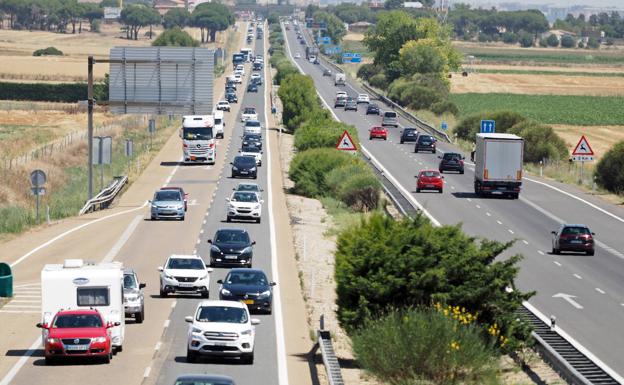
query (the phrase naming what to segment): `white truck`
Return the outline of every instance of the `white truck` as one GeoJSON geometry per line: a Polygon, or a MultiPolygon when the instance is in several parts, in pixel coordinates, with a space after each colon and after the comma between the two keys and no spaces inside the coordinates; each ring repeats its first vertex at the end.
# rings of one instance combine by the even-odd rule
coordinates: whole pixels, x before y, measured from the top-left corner
{"type": "Polygon", "coordinates": [[[335,86],[345,86],[346,84],[346,75],[343,73],[336,73],[335,76],[335,86]]]}
{"type": "MultiPolygon", "coordinates": [[[[41,272],[41,287],[42,299],[41,303],[42,315],[41,324],[50,324],[53,318],[59,310],[94,308],[98,310],[106,322],[116,323],[120,324],[111,328],[111,339],[113,347],[118,351],[122,350],[125,332],[125,313],[123,299],[124,278],[123,271],[123,264],[119,262],[108,262],[96,264],[88,263],[80,259],[66,259],[63,264],[46,264],[41,272]]],[[[47,329],[42,329],[42,340],[44,344],[47,337],[47,329]]]]}
{"type": "Polygon", "coordinates": [[[214,115],[188,115],[183,117],[182,126],[180,130],[180,137],[182,138],[183,152],[183,163],[205,163],[214,164],[216,161],[216,143],[213,132],[214,126],[214,115]]]}
{"type": "Polygon", "coordinates": [[[512,134],[500,133],[480,133],[476,135],[476,147],[472,157],[475,164],[474,191],[478,196],[489,194],[507,196],[517,200],[521,189],[523,166],[523,152],[524,140],[520,137],[512,134]]]}

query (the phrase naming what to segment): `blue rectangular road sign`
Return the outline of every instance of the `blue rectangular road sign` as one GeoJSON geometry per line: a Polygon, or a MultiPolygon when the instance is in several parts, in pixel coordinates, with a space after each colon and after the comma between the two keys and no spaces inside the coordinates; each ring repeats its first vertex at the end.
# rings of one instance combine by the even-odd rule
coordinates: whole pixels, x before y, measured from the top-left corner
{"type": "Polygon", "coordinates": [[[331,44],[331,37],[327,36],[321,38],[321,44],[331,44]]]}
{"type": "Polygon", "coordinates": [[[480,129],[480,133],[495,133],[495,121],[493,120],[481,120],[480,129]]]}
{"type": "Polygon", "coordinates": [[[343,62],[346,62],[357,63],[361,62],[361,54],[357,53],[346,52],[342,54],[343,62]]]}

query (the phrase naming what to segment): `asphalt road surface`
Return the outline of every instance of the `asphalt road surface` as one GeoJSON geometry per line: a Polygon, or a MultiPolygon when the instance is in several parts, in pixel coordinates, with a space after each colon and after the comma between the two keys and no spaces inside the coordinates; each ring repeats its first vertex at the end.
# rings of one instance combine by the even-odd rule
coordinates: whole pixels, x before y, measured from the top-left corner
{"type": "MultiPolygon", "coordinates": [[[[520,200],[476,197],[473,189],[474,167],[470,165],[468,153],[465,175],[445,173],[445,186],[443,195],[434,192],[415,193],[415,176],[421,169],[438,169],[439,157],[444,152],[463,152],[449,143],[438,142],[438,154],[414,153],[414,143],[400,144],[400,128],[389,128],[389,139],[368,141],[368,131],[372,126],[381,125],[381,118],[374,115],[366,116],[365,104],[360,104],[357,112],[333,108],[333,101],[337,90],[343,90],[353,97],[365,92],[351,80],[343,87],[334,86],[333,67],[331,76],[322,76],[325,61],[316,66],[305,59],[305,46],[298,43],[295,31],[285,31],[291,58],[304,73],[312,76],[320,96],[338,119],[357,128],[364,154],[368,153],[402,189],[404,193],[419,204],[436,220],[443,224],[462,224],[463,230],[472,235],[502,241],[516,240],[515,244],[505,255],[521,254],[525,256],[517,282],[518,289],[538,292],[529,302],[546,316],[555,315],[559,326],[601,360],[620,374],[624,374],[624,357],[621,353],[624,340],[624,209],[601,201],[572,187],[525,175],[520,200]],[[597,246],[595,256],[575,254],[551,255],[551,233],[561,222],[587,224],[596,234],[597,246]],[[571,302],[561,298],[560,293],[575,296],[571,302]],[[300,60],[292,57],[298,52],[301,56],[300,60]]],[[[401,118],[399,122],[400,126],[409,127],[413,125],[401,118]]],[[[384,110],[389,108],[380,101],[374,101],[384,110]]]]}

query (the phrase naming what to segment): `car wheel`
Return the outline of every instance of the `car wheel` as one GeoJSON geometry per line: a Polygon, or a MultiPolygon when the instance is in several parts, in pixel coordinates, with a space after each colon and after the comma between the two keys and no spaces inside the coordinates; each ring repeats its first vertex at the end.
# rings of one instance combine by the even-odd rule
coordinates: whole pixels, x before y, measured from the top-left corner
{"type": "Polygon", "coordinates": [[[253,179],[257,179],[257,174],[254,174],[253,179]]]}
{"type": "Polygon", "coordinates": [[[188,363],[192,363],[196,362],[196,353],[187,348],[186,358],[186,362],[188,363]]]}
{"type": "Polygon", "coordinates": [[[157,219],[157,217],[155,216],[151,216],[151,220],[154,221],[158,220],[157,219]]]}
{"type": "Polygon", "coordinates": [[[384,137],[384,140],[387,141],[387,137],[384,137]]]}
{"type": "Polygon", "coordinates": [[[254,354],[252,353],[248,354],[244,354],[241,358],[241,361],[245,364],[251,365],[254,361],[254,354]]]}
{"type": "Polygon", "coordinates": [[[226,222],[229,222],[227,223],[231,222],[231,217],[229,216],[226,217],[226,222]]]}
{"type": "Polygon", "coordinates": [[[404,141],[402,140],[400,140],[400,144],[404,144],[404,141]]]}
{"type": "Polygon", "coordinates": [[[201,297],[204,298],[209,298],[209,291],[205,291],[207,292],[201,292],[201,297]]]}
{"type": "Polygon", "coordinates": [[[103,363],[108,364],[111,362],[112,356],[112,352],[108,352],[110,353],[104,356],[103,357],[103,363]]]}
{"type": "Polygon", "coordinates": [[[162,298],[166,298],[168,295],[168,293],[162,289],[160,289],[160,297],[162,298]]]}
{"type": "Polygon", "coordinates": [[[271,315],[272,313],[272,306],[270,307],[266,310],[266,314],[271,315]]]}
{"type": "Polygon", "coordinates": [[[560,250],[553,247],[552,250],[552,254],[558,255],[560,254],[560,250]]]}
{"type": "Polygon", "coordinates": [[[234,173],[231,173],[231,178],[234,179],[235,177],[234,173]]]}
{"type": "Polygon", "coordinates": [[[441,187],[438,192],[441,193],[443,193],[443,189],[441,187]]]}
{"type": "Polygon", "coordinates": [[[182,221],[186,220],[185,219],[185,216],[184,215],[179,219],[182,221]]]}
{"type": "Polygon", "coordinates": [[[256,223],[261,223],[261,218],[257,218],[256,221],[256,223]]]}
{"type": "Polygon", "coordinates": [[[252,268],[252,262],[250,262],[246,264],[247,269],[248,268],[252,268]]]}
{"type": "Polygon", "coordinates": [[[460,172],[460,174],[464,174],[464,170],[462,170],[464,169],[460,170],[459,174],[460,172]]]}
{"type": "Polygon", "coordinates": [[[594,251],[592,249],[591,251],[587,251],[586,253],[588,256],[592,256],[594,255],[594,251]]]}
{"type": "Polygon", "coordinates": [[[143,323],[144,317],[144,310],[143,308],[140,312],[136,313],[135,314],[135,319],[136,323],[143,323]]]}
{"type": "Polygon", "coordinates": [[[418,149],[416,147],[414,150],[414,153],[418,153],[418,149]]]}
{"type": "Polygon", "coordinates": [[[419,193],[420,193],[421,190],[418,188],[416,188],[416,192],[419,193]]]}
{"type": "Polygon", "coordinates": [[[369,140],[372,140],[374,138],[371,136],[369,136],[369,140]]]}
{"type": "Polygon", "coordinates": [[[115,348],[115,354],[118,353],[122,352],[123,350],[123,345],[121,345],[115,348]]]}

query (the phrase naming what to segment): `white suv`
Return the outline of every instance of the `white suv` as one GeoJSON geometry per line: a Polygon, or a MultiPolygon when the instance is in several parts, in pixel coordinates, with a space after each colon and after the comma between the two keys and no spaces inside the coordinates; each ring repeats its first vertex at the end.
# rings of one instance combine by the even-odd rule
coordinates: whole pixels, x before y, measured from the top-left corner
{"type": "Polygon", "coordinates": [[[195,362],[198,355],[205,355],[231,357],[239,357],[244,363],[253,364],[254,357],[255,325],[259,325],[260,320],[251,318],[247,306],[241,302],[233,301],[202,301],[198,305],[194,316],[186,316],[185,321],[191,323],[188,332],[187,351],[186,360],[190,363],[195,362]]]}
{"type": "Polygon", "coordinates": [[[167,258],[165,265],[157,268],[160,273],[160,296],[165,297],[170,293],[198,293],[205,298],[209,298],[209,287],[210,279],[209,275],[214,269],[207,267],[203,260],[197,255],[172,255],[167,258]]]}
{"type": "Polygon", "coordinates": [[[261,222],[262,203],[263,203],[256,192],[247,192],[237,191],[232,194],[230,198],[226,198],[227,204],[227,222],[229,222],[233,219],[237,218],[246,219],[254,219],[257,223],[261,222]]]}
{"type": "Polygon", "coordinates": [[[245,122],[248,120],[254,120],[254,121],[258,120],[258,115],[256,109],[253,107],[245,107],[242,113],[241,114],[241,122],[245,122]]]}
{"type": "Polygon", "coordinates": [[[244,144],[239,152],[240,155],[247,156],[251,156],[255,157],[257,166],[261,166],[262,164],[262,151],[260,148],[253,146],[247,145],[246,147],[244,144]]]}
{"type": "Polygon", "coordinates": [[[245,120],[244,131],[244,135],[251,134],[261,134],[262,130],[262,126],[260,122],[257,120],[247,120],[246,122],[245,120]]]}

